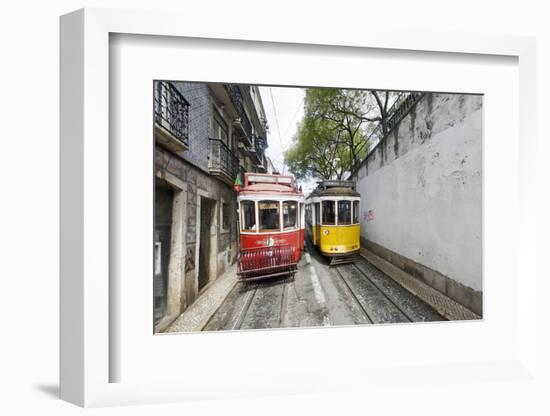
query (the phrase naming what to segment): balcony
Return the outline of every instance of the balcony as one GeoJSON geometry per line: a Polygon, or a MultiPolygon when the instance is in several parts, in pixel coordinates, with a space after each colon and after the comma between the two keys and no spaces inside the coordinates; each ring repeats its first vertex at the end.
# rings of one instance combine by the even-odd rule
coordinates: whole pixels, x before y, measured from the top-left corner
{"type": "Polygon", "coordinates": [[[260,156],[260,162],[257,166],[257,172],[262,173],[267,173],[267,160],[264,153],[263,152],[260,156]]]}
{"type": "Polygon", "coordinates": [[[253,158],[258,165],[262,165],[263,161],[263,157],[265,150],[267,147],[267,141],[263,138],[259,136],[254,136],[254,145],[249,153],[251,157],[252,158],[253,158]]]}
{"type": "Polygon", "coordinates": [[[209,168],[210,174],[217,176],[225,183],[231,186],[234,184],[237,174],[239,171],[239,160],[222,140],[210,138],[209,141],[209,168]]]}
{"type": "Polygon", "coordinates": [[[154,89],[154,105],[155,137],[156,141],[165,147],[176,152],[180,152],[188,149],[189,133],[189,103],[170,81],[156,81],[154,89]]]}
{"type": "Polygon", "coordinates": [[[227,92],[239,116],[233,121],[233,125],[236,127],[240,134],[240,137],[247,146],[252,146],[252,126],[250,121],[245,111],[244,106],[244,98],[239,87],[236,85],[225,85],[226,92],[227,92]]]}

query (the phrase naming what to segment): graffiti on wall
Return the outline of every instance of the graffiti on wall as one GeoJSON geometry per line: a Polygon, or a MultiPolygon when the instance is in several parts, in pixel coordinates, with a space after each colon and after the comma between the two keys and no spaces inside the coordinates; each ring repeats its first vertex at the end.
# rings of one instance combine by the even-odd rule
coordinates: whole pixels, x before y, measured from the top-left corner
{"type": "Polygon", "coordinates": [[[374,212],[373,210],[369,210],[363,213],[363,220],[367,221],[368,222],[374,220],[374,212]]]}

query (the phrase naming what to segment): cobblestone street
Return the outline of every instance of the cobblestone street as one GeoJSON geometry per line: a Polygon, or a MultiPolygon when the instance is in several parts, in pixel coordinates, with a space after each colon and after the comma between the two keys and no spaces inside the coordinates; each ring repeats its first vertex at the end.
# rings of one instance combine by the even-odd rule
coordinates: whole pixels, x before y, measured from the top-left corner
{"type": "Polygon", "coordinates": [[[431,321],[444,320],[433,308],[413,295],[364,259],[358,255],[356,262],[332,267],[311,247],[302,258],[298,270],[294,278],[280,279],[255,283],[237,283],[203,329],[207,331],[272,328],[331,326],[365,324],[373,324],[431,321]]]}

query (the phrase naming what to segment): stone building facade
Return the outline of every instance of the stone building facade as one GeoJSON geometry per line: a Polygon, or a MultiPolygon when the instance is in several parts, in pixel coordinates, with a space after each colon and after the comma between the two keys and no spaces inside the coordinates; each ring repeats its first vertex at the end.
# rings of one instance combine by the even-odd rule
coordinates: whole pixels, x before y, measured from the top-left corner
{"type": "Polygon", "coordinates": [[[265,113],[258,88],[254,86],[156,81],[154,85],[155,93],[155,200],[154,297],[155,332],[162,331],[190,305],[213,282],[235,262],[238,250],[237,210],[236,196],[232,188],[237,176],[245,172],[267,172],[268,162],[264,152],[267,146],[267,125],[265,113]]]}

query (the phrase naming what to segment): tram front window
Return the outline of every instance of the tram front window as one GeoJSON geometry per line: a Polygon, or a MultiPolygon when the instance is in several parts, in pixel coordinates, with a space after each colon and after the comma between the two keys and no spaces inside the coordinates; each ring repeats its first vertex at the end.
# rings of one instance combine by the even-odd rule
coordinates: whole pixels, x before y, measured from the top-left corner
{"type": "Polygon", "coordinates": [[[297,202],[293,201],[283,201],[283,226],[285,230],[293,229],[296,228],[297,216],[297,202]]]}
{"type": "Polygon", "coordinates": [[[335,201],[322,201],[322,224],[325,225],[335,225],[335,201]]]}
{"type": "Polygon", "coordinates": [[[255,231],[256,227],[255,218],[255,206],[254,201],[241,201],[243,231],[255,231]]]}
{"type": "Polygon", "coordinates": [[[359,201],[353,201],[353,222],[354,224],[358,224],[359,222],[359,201]]]}
{"type": "Polygon", "coordinates": [[[351,224],[351,201],[338,201],[338,224],[341,225],[347,225],[351,224]]]}
{"type": "Polygon", "coordinates": [[[260,232],[267,232],[280,231],[280,220],[279,201],[261,201],[258,203],[259,211],[259,226],[260,232]]]}

